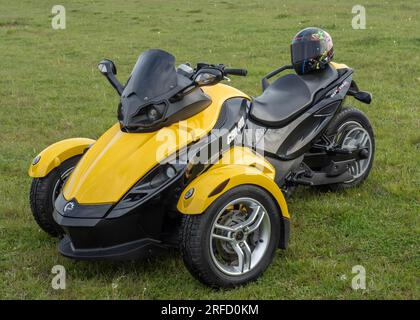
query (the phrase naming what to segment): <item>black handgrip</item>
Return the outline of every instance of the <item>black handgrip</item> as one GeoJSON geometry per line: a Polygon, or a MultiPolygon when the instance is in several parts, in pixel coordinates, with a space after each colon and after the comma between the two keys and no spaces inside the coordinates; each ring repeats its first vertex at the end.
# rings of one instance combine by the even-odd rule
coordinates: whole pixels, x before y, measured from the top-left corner
{"type": "Polygon", "coordinates": [[[245,76],[247,75],[247,70],[245,69],[235,69],[225,68],[224,71],[225,74],[228,75],[245,76]]]}

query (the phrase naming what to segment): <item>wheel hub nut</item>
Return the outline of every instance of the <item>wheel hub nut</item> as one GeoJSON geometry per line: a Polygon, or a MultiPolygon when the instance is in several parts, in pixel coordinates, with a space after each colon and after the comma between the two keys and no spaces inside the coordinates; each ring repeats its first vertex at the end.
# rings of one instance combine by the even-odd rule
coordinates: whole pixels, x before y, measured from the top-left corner
{"type": "Polygon", "coordinates": [[[244,233],[241,231],[239,231],[235,233],[235,238],[238,242],[239,241],[243,240],[244,236],[244,233]]]}

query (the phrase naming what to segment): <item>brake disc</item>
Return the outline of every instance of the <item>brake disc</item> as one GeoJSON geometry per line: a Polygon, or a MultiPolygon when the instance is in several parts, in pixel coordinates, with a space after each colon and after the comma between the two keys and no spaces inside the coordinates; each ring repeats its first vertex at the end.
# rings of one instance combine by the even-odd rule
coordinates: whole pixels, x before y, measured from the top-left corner
{"type": "MultiPolygon", "coordinates": [[[[225,241],[216,239],[216,245],[217,253],[226,261],[232,263],[237,260],[237,255],[231,245],[231,244],[225,241]]],[[[242,210],[232,210],[222,217],[219,224],[229,227],[233,227],[240,223],[244,222],[246,220],[246,216],[244,215],[242,210]]],[[[226,236],[228,232],[224,232],[226,236]]]]}

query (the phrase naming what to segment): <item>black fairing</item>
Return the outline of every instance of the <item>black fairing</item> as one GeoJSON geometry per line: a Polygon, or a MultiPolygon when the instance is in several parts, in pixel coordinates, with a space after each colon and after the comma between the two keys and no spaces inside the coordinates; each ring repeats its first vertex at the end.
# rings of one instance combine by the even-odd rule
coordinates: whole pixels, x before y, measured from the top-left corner
{"type": "Polygon", "coordinates": [[[300,121],[296,125],[290,132],[287,137],[279,147],[276,153],[282,158],[288,160],[293,159],[301,155],[305,152],[309,150],[312,145],[312,143],[322,132],[339,109],[341,105],[342,101],[338,100],[322,107],[316,106],[312,109],[314,113],[308,113],[301,117],[300,121]]]}
{"type": "Polygon", "coordinates": [[[161,236],[162,226],[162,221],[164,214],[164,207],[160,205],[158,201],[150,201],[133,210],[131,214],[125,215],[117,219],[99,219],[95,220],[82,218],[74,219],[74,223],[70,223],[66,226],[67,221],[58,216],[57,219],[62,227],[70,237],[74,247],[78,249],[103,248],[122,244],[144,238],[149,239],[159,240],[161,236]],[[93,225],[88,225],[91,220],[93,225]]]}
{"type": "Polygon", "coordinates": [[[250,103],[250,101],[244,98],[239,97],[237,98],[231,98],[225,101],[222,107],[216,124],[214,129],[221,129],[232,130],[242,117],[246,118],[250,103]]]}
{"type": "Polygon", "coordinates": [[[118,110],[118,117],[122,130],[128,132],[147,132],[154,131],[178,121],[186,119],[202,111],[211,103],[211,99],[199,88],[195,88],[189,93],[181,98],[176,98],[179,93],[192,85],[192,80],[183,74],[176,71],[175,66],[175,57],[165,51],[153,49],[146,51],[140,55],[121,96],[121,100],[118,110]]]}

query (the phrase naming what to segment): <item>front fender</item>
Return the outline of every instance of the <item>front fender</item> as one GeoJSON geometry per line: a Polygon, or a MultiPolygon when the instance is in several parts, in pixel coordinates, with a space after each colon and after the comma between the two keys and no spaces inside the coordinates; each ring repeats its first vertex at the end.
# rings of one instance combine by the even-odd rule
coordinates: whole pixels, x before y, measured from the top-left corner
{"type": "Polygon", "coordinates": [[[248,148],[235,147],[228,151],[229,156],[235,155],[235,161],[228,164],[223,164],[224,156],[221,160],[221,164],[215,164],[207,171],[191,182],[183,191],[177,204],[177,209],[184,214],[201,214],[223,193],[239,185],[249,184],[258,186],[266,190],[274,199],[278,205],[284,218],[290,218],[286,201],[282,192],[274,180],[275,169],[263,157],[251,152],[248,148]],[[187,198],[185,194],[193,188],[193,195],[187,198]],[[239,155],[242,160],[237,161],[239,155]]]}
{"type": "Polygon", "coordinates": [[[47,147],[35,158],[28,171],[29,176],[35,178],[45,177],[52,170],[60,165],[61,163],[74,156],[82,154],[88,146],[92,145],[96,141],[91,139],[85,138],[72,138],[70,139],[62,140],[47,147]]]}

